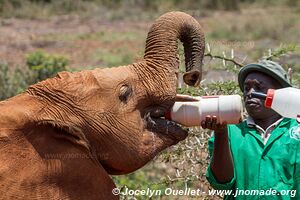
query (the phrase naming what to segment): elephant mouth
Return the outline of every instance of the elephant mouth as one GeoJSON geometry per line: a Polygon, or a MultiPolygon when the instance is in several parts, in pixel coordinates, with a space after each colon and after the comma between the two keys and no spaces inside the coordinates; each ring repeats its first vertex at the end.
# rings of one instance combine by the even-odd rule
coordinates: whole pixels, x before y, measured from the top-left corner
{"type": "Polygon", "coordinates": [[[173,140],[175,144],[176,143],[186,138],[188,133],[188,131],[183,129],[180,125],[173,121],[168,120],[164,118],[166,112],[162,109],[158,109],[156,108],[146,113],[144,119],[146,123],[146,129],[153,133],[167,137],[173,140]]]}
{"type": "MultiPolygon", "coordinates": [[[[164,117],[167,110],[166,108],[159,106],[154,106],[149,109],[148,110],[144,116],[144,120],[146,123],[146,128],[152,133],[154,132],[159,135],[163,135],[171,139],[176,143],[186,138],[188,134],[188,130],[183,129],[182,126],[173,121],[168,120],[164,117]]],[[[179,102],[191,102],[200,101],[196,98],[188,95],[184,95],[176,94],[174,101],[179,102]]]]}

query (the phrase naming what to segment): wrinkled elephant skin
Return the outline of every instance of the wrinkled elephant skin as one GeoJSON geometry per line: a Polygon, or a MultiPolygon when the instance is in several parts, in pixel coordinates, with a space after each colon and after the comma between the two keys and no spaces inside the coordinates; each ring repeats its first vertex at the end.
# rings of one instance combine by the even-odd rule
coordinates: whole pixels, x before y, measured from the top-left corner
{"type": "Polygon", "coordinates": [[[189,15],[179,12],[171,12],[160,17],[152,26],[147,37],[145,55],[143,60],[134,64],[115,68],[87,70],[73,73],[61,72],[56,77],[43,81],[31,86],[23,93],[0,103],[0,199],[104,199],[119,199],[110,192],[115,186],[109,175],[127,174],[143,166],[162,150],[183,140],[188,135],[180,126],[163,118],[164,114],[174,103],[176,96],[176,85],[179,62],[177,54],[178,40],[183,41],[187,74],[185,76],[186,83],[190,85],[198,85],[201,78],[201,68],[204,49],[204,36],[198,22],[189,15]]]}

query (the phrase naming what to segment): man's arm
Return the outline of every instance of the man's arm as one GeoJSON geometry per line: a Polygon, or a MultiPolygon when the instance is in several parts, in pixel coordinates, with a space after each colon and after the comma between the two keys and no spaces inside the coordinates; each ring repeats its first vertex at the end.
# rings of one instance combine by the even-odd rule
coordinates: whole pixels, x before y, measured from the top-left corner
{"type": "Polygon", "coordinates": [[[217,123],[217,119],[216,116],[211,117],[207,116],[205,120],[201,123],[202,128],[206,128],[214,131],[215,136],[214,143],[213,153],[210,167],[211,167],[212,172],[216,179],[219,183],[225,183],[229,182],[233,179],[234,175],[234,168],[233,161],[230,148],[229,146],[228,135],[227,125],[226,123],[220,124],[217,123]]]}

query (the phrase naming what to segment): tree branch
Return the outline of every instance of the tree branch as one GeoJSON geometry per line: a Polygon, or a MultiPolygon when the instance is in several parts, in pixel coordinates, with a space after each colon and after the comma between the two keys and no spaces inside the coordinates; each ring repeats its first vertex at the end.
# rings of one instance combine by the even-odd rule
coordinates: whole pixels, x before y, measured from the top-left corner
{"type": "Polygon", "coordinates": [[[223,56],[213,55],[211,53],[207,53],[203,56],[208,57],[212,58],[211,59],[215,58],[220,59],[231,62],[240,67],[244,67],[242,66],[244,65],[238,62],[233,59],[227,58],[223,56]]]}
{"type": "Polygon", "coordinates": [[[269,49],[269,55],[262,58],[268,60],[272,60],[274,58],[278,58],[285,55],[289,53],[295,52],[297,49],[297,45],[291,44],[287,45],[282,45],[278,48],[272,51],[273,50],[269,49]]]}

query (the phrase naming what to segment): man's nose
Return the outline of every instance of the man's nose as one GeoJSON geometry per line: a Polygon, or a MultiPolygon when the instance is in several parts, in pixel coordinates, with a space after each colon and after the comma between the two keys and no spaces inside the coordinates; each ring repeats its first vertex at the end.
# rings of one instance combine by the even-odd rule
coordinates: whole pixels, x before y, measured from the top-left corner
{"type": "Polygon", "coordinates": [[[251,98],[251,93],[256,91],[253,89],[255,88],[250,88],[246,93],[246,97],[249,98],[251,98]]]}

